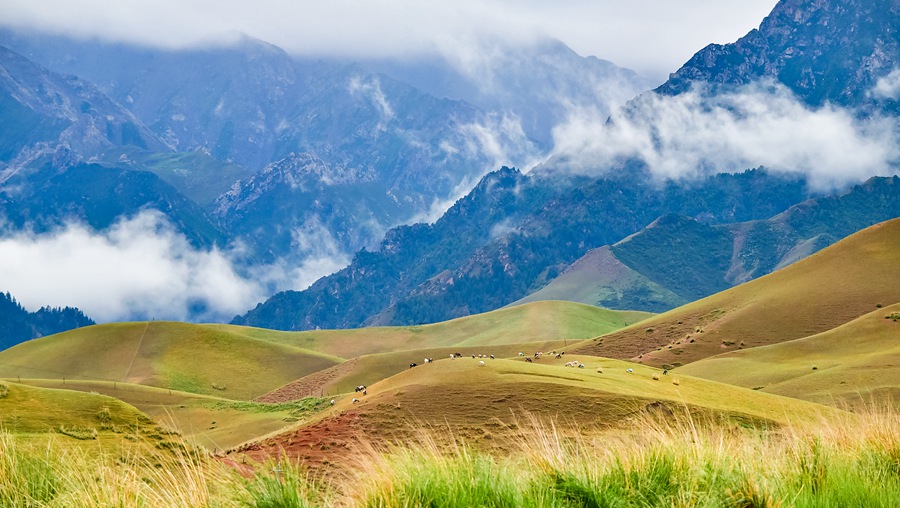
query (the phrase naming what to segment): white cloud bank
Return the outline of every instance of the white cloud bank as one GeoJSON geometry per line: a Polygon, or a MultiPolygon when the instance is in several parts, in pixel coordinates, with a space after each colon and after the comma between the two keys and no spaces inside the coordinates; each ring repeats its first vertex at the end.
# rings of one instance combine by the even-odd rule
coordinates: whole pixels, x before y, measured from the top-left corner
{"type": "Polygon", "coordinates": [[[216,249],[204,250],[194,248],[182,235],[174,230],[159,211],[146,211],[130,219],[124,219],[99,234],[80,224],[71,224],[49,233],[39,234],[20,232],[0,239],[0,284],[30,310],[43,306],[76,306],[98,322],[144,319],[159,319],[205,321],[226,321],[236,314],[244,312],[268,296],[272,284],[279,282],[301,288],[343,266],[347,259],[340,256],[317,258],[311,256],[297,266],[289,268],[283,263],[256,269],[253,276],[242,276],[232,262],[231,253],[216,249]]]}
{"type": "Polygon", "coordinates": [[[602,170],[625,158],[635,158],[644,162],[655,175],[668,179],[681,180],[722,172],[734,172],[760,166],[776,171],[801,173],[808,176],[813,187],[824,191],[873,176],[896,174],[900,156],[900,130],[895,119],[876,116],[859,119],[851,111],[828,105],[814,110],[798,100],[784,86],[769,84],[750,86],[710,98],[696,91],[673,97],[646,93],[626,108],[618,110],[610,117],[595,114],[589,110],[574,111],[566,121],[554,130],[554,157],[557,162],[578,171],[602,170]]]}
{"type": "Polygon", "coordinates": [[[778,0],[660,0],[620,1],[570,0],[562,3],[533,0],[388,0],[382,1],[344,0],[319,1],[243,0],[132,0],[113,2],[103,0],[3,0],[0,25],[35,28],[80,36],[180,48],[231,31],[240,31],[299,54],[395,57],[438,52],[447,55],[465,53],[470,41],[490,37],[521,44],[545,37],[558,38],[583,55],[594,55],[662,79],[710,42],[731,42],[758,26],[778,0]]]}

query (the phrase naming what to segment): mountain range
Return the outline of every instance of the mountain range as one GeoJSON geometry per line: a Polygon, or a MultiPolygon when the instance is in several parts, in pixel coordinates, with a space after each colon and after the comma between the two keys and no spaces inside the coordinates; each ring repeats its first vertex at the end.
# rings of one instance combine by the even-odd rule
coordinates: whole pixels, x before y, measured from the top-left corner
{"type": "Polygon", "coordinates": [[[765,274],[812,253],[861,228],[897,215],[895,179],[877,178],[858,186],[824,189],[789,169],[730,167],[728,173],[662,180],[644,160],[626,157],[573,171],[553,145],[564,132],[554,128],[574,113],[590,109],[602,116],[634,96],[632,103],[702,89],[708,97],[754,83],[782,85],[809,107],[841,107],[858,117],[893,114],[890,80],[898,54],[895,17],[873,15],[895,10],[893,3],[783,0],[756,30],[732,44],[706,46],[653,92],[636,74],[594,57],[582,58],[558,41],[543,41],[523,49],[485,48],[488,75],[449,62],[294,58],[275,46],[242,35],[223,45],[174,51],[8,30],[0,32],[3,101],[0,203],[7,231],[27,229],[40,233],[74,220],[99,230],[148,208],[160,210],[196,248],[231,248],[245,274],[266,263],[296,264],[311,258],[352,259],[350,265],[302,290],[284,290],[232,322],[288,330],[434,322],[498,308],[519,301],[561,298],[620,308],[662,311],[765,274]],[[488,169],[517,161],[530,171],[488,169]],[[441,216],[435,214],[461,195],[441,216]]]}

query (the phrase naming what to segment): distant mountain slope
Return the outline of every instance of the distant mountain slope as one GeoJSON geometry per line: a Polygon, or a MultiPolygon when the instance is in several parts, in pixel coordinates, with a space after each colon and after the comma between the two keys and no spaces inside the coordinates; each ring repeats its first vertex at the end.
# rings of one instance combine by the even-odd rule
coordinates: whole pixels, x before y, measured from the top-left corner
{"type": "Polygon", "coordinates": [[[661,312],[726,289],[786,266],[870,225],[900,216],[900,177],[872,179],[840,195],[815,198],[799,204],[770,219],[743,223],[712,225],[702,223],[692,218],[672,215],[663,216],[641,231],[611,246],[591,250],[547,285],[519,301],[526,302],[544,299],[564,299],[613,308],[636,309],[661,312]]]}
{"type": "Polygon", "coordinates": [[[875,310],[878,305],[890,305],[900,301],[897,268],[900,264],[900,219],[894,219],[867,228],[809,257],[760,278],[654,317],[639,324],[584,343],[571,350],[585,354],[637,359],[652,365],[683,365],[724,352],[779,343],[827,331],[875,310]]]}
{"type": "Polygon", "coordinates": [[[228,237],[212,220],[204,210],[153,173],[118,167],[110,167],[97,164],[75,163],[63,169],[45,166],[27,175],[15,175],[7,181],[8,186],[0,190],[0,214],[6,222],[5,227],[28,228],[35,232],[47,231],[67,223],[75,222],[85,224],[96,230],[103,230],[124,217],[131,217],[146,209],[158,210],[163,213],[180,233],[197,246],[224,245],[228,237]]]}
{"type": "Polygon", "coordinates": [[[342,58],[298,59],[269,44],[242,35],[228,44],[177,51],[170,51],[0,29],[0,40],[48,68],[90,80],[142,122],[173,151],[204,154],[215,161],[155,156],[153,151],[137,152],[130,147],[104,153],[104,163],[154,172],[188,197],[213,211],[222,225],[239,233],[251,259],[267,262],[282,256],[296,262],[311,254],[303,241],[311,232],[332,243],[341,254],[376,245],[388,228],[431,215],[497,165],[529,162],[550,146],[550,129],[577,105],[606,111],[643,88],[633,73],[593,58],[584,59],[559,42],[537,44],[534,52],[519,52],[514,59],[485,56],[484,66],[495,78],[486,83],[483,73],[469,75],[449,62],[354,62],[342,58]],[[312,165],[297,160],[315,160],[316,171],[299,174],[312,165]],[[442,78],[452,75],[458,78],[436,85],[442,78]],[[217,188],[219,199],[209,193],[217,188]],[[464,101],[479,98],[476,105],[464,101]]]}
{"type": "Polygon", "coordinates": [[[725,45],[711,44],[696,54],[664,84],[657,89],[658,93],[674,95],[688,91],[696,81],[726,86],[746,84],[768,78],[783,83],[808,104],[819,106],[827,102],[844,106],[861,106],[879,98],[873,94],[879,79],[893,72],[900,60],[900,4],[896,0],[781,0],[759,27],[734,43],[725,45]]]}
{"type": "Polygon", "coordinates": [[[656,283],[626,265],[615,256],[608,245],[592,249],[565,269],[545,286],[510,305],[516,305],[547,300],[565,300],[594,305],[604,305],[610,308],[629,308],[646,310],[652,312],[663,312],[690,302],[687,299],[656,283]]]}
{"type": "Polygon", "coordinates": [[[768,346],[728,352],[678,368],[678,372],[739,386],[822,403],[860,405],[884,403],[881,398],[889,399],[896,405],[900,400],[900,303],[874,311],[836,328],[816,335],[768,346]]]}
{"type": "Polygon", "coordinates": [[[669,182],[661,187],[630,171],[604,178],[566,177],[538,172],[527,175],[506,167],[485,177],[471,193],[460,200],[440,219],[432,225],[403,226],[389,231],[378,252],[360,251],[348,268],[320,280],[304,292],[282,292],[232,323],[288,330],[353,327],[363,325],[398,325],[434,322],[499,308],[526,295],[531,289],[541,286],[591,248],[609,244],[635,232],[667,211],[700,216],[713,223],[766,218],[808,197],[805,182],[757,171],[711,177],[690,188],[669,182]]]}
{"type": "Polygon", "coordinates": [[[25,341],[44,336],[58,333],[76,328],[89,326],[96,323],[76,308],[67,307],[63,308],[56,308],[44,307],[34,312],[29,312],[24,308],[8,293],[0,293],[0,351],[25,341]]]}
{"type": "Polygon", "coordinates": [[[113,146],[132,145],[159,151],[169,151],[167,147],[130,112],[111,100],[92,84],[73,76],[63,77],[41,67],[19,54],[0,45],[0,122],[0,182],[7,180],[9,172],[16,172],[37,158],[52,157],[60,146],[76,156],[85,158],[98,155],[113,146]]]}

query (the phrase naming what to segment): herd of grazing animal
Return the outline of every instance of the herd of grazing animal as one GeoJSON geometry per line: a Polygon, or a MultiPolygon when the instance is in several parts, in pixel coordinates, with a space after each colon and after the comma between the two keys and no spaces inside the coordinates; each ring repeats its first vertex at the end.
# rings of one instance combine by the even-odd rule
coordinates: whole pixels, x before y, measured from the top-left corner
{"type": "MultiPolygon", "coordinates": [[[[532,357],[527,355],[523,352],[519,352],[518,356],[524,358],[525,363],[534,363],[534,361],[543,357],[544,352],[535,352],[532,357]]],[[[565,363],[565,367],[581,368],[585,368],[584,364],[577,360],[573,360],[565,363]]],[[[493,354],[486,355],[482,354],[471,354],[472,359],[496,359],[493,354]]],[[[362,392],[362,395],[367,395],[367,387],[364,385],[360,385],[355,388],[355,392],[362,392]]],[[[565,353],[564,351],[558,352],[554,351],[548,354],[560,360],[565,353]]],[[[462,353],[457,352],[449,355],[451,360],[463,357],[462,353]]],[[[434,358],[425,358],[422,364],[429,364],[435,362],[434,358]]],[[[485,366],[486,364],[484,360],[480,360],[477,366],[485,366]]],[[[417,363],[414,362],[409,364],[409,368],[418,367],[417,363]]],[[[633,368],[628,368],[625,372],[630,374],[634,372],[633,368]]],[[[352,400],[353,404],[360,401],[355,396],[352,400]]],[[[668,369],[663,371],[663,375],[668,375],[668,369]]],[[[330,404],[334,405],[334,399],[332,399],[330,404]]],[[[601,368],[596,371],[602,373],[601,368]]],[[[653,378],[658,380],[658,377],[653,378]]]]}

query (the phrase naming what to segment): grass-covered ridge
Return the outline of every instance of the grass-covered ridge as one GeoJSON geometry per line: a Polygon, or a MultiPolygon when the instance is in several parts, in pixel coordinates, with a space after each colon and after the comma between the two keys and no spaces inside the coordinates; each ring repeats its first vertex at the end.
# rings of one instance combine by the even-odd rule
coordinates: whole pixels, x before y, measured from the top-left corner
{"type": "Polygon", "coordinates": [[[92,326],[30,341],[0,352],[0,377],[21,378],[92,380],[140,384],[199,394],[213,395],[236,399],[250,399],[302,376],[341,363],[340,358],[269,341],[260,340],[207,326],[182,323],[153,321],[136,323],[117,323],[92,326]]]}
{"type": "Polygon", "coordinates": [[[846,404],[855,405],[874,397],[889,398],[900,406],[900,322],[891,317],[900,314],[900,304],[878,309],[849,323],[823,333],[804,338],[768,346],[729,352],[690,364],[677,370],[681,373],[777,394],[829,404],[846,404]]]}
{"type": "Polygon", "coordinates": [[[558,301],[541,301],[428,325],[393,327],[378,327],[358,329],[285,332],[228,325],[209,325],[215,328],[246,336],[324,353],[347,359],[363,355],[444,347],[482,346],[558,340],[575,340],[588,338],[622,328],[650,317],[650,312],[616,311],[578,303],[558,301]]]}
{"type": "Polygon", "coordinates": [[[884,306],[900,302],[900,284],[895,283],[900,263],[900,219],[894,219],[865,229],[811,256],[771,274],[654,317],[596,340],[588,341],[573,349],[586,354],[636,359],[655,365],[683,365],[728,351],[751,348],[805,337],[830,330],[884,306]]]}

